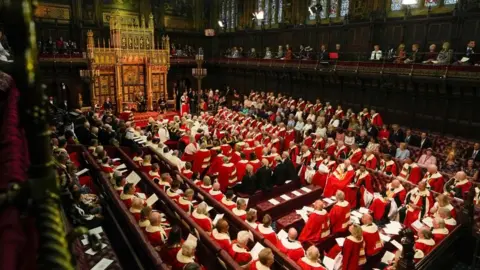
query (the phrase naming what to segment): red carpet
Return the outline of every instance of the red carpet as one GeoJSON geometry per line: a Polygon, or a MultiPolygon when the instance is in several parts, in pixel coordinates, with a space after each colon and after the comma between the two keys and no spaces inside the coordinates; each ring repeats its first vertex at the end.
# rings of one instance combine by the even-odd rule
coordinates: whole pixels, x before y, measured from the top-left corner
{"type": "MultiPolygon", "coordinates": [[[[151,111],[149,112],[133,112],[127,113],[125,112],[120,114],[119,118],[126,121],[132,121],[134,122],[136,126],[140,126],[142,128],[146,127],[148,125],[148,121],[150,117],[151,117],[156,120],[159,114],[158,112],[151,111]]],[[[162,115],[165,119],[169,119],[169,120],[173,119],[174,116],[178,115],[178,112],[174,111],[169,111],[162,115]]]]}

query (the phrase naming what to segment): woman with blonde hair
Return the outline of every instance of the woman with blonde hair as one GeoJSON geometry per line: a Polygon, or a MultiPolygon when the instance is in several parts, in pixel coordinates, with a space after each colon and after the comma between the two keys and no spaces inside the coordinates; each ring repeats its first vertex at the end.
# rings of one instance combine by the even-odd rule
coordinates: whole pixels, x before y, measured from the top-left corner
{"type": "Polygon", "coordinates": [[[406,58],[405,44],[400,44],[398,47],[395,57],[396,58],[394,62],[394,63],[401,64],[399,63],[404,63],[404,61],[406,58]]]}
{"type": "Polygon", "coordinates": [[[453,52],[454,51],[450,49],[450,43],[448,42],[444,42],[442,46],[442,50],[439,53],[437,57],[436,61],[432,61],[433,64],[440,65],[446,65],[450,64],[453,52]]]}

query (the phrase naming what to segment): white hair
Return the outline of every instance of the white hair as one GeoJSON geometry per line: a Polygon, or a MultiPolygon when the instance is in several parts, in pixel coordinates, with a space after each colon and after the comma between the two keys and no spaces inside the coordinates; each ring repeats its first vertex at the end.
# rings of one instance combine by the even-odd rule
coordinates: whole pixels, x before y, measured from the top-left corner
{"type": "Polygon", "coordinates": [[[345,199],[345,195],[343,191],[339,190],[337,191],[335,196],[337,200],[342,201],[345,199]]]}
{"type": "Polygon", "coordinates": [[[194,255],[195,249],[197,245],[196,241],[188,240],[184,242],[182,246],[182,255],[189,257],[193,257],[194,255]]]}
{"type": "Polygon", "coordinates": [[[237,237],[237,242],[241,244],[246,245],[248,242],[250,238],[250,233],[247,231],[243,230],[243,231],[238,232],[237,237]]]}
{"type": "Polygon", "coordinates": [[[204,202],[202,202],[197,206],[196,211],[197,213],[201,214],[205,214],[209,213],[207,211],[207,204],[204,202]]]}

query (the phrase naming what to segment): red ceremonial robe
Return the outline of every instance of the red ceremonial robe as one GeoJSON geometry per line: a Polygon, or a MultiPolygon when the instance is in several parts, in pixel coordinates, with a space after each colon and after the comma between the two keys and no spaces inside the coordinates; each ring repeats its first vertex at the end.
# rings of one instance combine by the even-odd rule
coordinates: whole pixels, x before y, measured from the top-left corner
{"type": "Polygon", "coordinates": [[[432,195],[428,189],[421,191],[417,188],[415,188],[409,192],[408,191],[406,202],[408,204],[410,203],[415,205],[421,209],[414,209],[407,205],[407,209],[405,218],[404,225],[413,229],[410,225],[417,220],[421,220],[424,217],[429,213],[430,209],[433,205],[433,199],[432,195]]]}
{"type": "Polygon", "coordinates": [[[297,157],[299,154],[299,149],[297,145],[293,145],[293,146],[289,148],[289,155],[296,168],[297,167],[300,165],[297,162],[297,157]]]}
{"type": "Polygon", "coordinates": [[[245,221],[246,219],[246,214],[247,214],[245,210],[237,209],[238,208],[233,208],[232,211],[233,215],[234,214],[241,219],[245,221]]]}
{"type": "Polygon", "coordinates": [[[233,186],[237,181],[236,173],[236,169],[233,163],[224,163],[220,168],[218,174],[218,178],[217,178],[221,188],[221,191],[224,192],[226,191],[228,187],[233,186]]]}
{"type": "Polygon", "coordinates": [[[210,192],[213,188],[213,186],[211,185],[207,186],[206,187],[203,183],[199,185],[200,188],[206,192],[210,193],[210,192]]]}
{"type": "Polygon", "coordinates": [[[306,152],[301,154],[300,161],[301,167],[299,173],[299,177],[303,185],[306,185],[305,174],[306,170],[310,163],[312,156],[311,152],[308,149],[306,152]]]}
{"type": "Polygon", "coordinates": [[[392,190],[391,187],[390,189],[391,183],[387,184],[387,193],[388,201],[383,198],[375,198],[369,208],[369,209],[373,214],[374,219],[376,220],[380,220],[383,216],[385,212],[385,208],[390,202],[392,200],[396,202],[398,208],[405,201],[406,195],[406,191],[402,185],[401,185],[397,188],[392,190]]]}
{"type": "Polygon", "coordinates": [[[277,242],[277,246],[281,252],[282,252],[294,261],[296,261],[303,257],[305,254],[303,247],[299,241],[294,241],[287,239],[289,238],[284,238],[277,242]]]}
{"type": "Polygon", "coordinates": [[[241,159],[240,153],[236,151],[237,152],[233,152],[231,155],[230,160],[231,164],[232,162],[235,166],[241,159]]]}
{"type": "Polygon", "coordinates": [[[457,225],[457,223],[455,219],[453,218],[447,218],[449,219],[444,219],[445,224],[446,228],[450,231],[448,232],[452,232],[457,225]]]}
{"type": "Polygon", "coordinates": [[[191,179],[191,178],[193,175],[193,171],[185,169],[182,169],[181,173],[186,177],[186,178],[191,179]]]}
{"type": "Polygon", "coordinates": [[[213,239],[218,243],[221,248],[222,249],[228,252],[230,251],[231,245],[230,237],[229,235],[225,233],[221,233],[216,230],[218,229],[213,229],[212,234],[212,239],[213,239]]]}
{"type": "Polygon", "coordinates": [[[134,197],[136,196],[134,195],[128,194],[124,194],[123,191],[120,195],[120,198],[124,203],[128,209],[132,206],[132,202],[134,197]]]}
{"type": "Polygon", "coordinates": [[[383,125],[383,121],[381,117],[378,113],[376,113],[371,116],[371,124],[375,126],[380,127],[383,125]]]}
{"type": "Polygon", "coordinates": [[[183,197],[180,197],[178,200],[177,204],[186,212],[189,214],[191,214],[193,210],[193,204],[192,202],[188,200],[183,197]]]}
{"type": "Polygon", "coordinates": [[[312,178],[311,184],[319,186],[323,189],[325,188],[328,175],[328,174],[336,169],[336,162],[335,160],[331,160],[325,159],[327,160],[321,161],[324,166],[320,166],[318,170],[317,170],[312,178]],[[324,169],[326,170],[321,170],[324,169]]]}
{"type": "Polygon", "coordinates": [[[210,164],[211,154],[209,150],[207,149],[200,149],[195,153],[194,157],[194,161],[192,166],[192,170],[193,172],[202,173],[210,164]]]}
{"type": "Polygon", "coordinates": [[[357,270],[366,263],[365,250],[365,243],[363,239],[359,240],[354,237],[350,235],[350,236],[346,237],[344,243],[342,250],[343,259],[342,260],[342,270],[357,270]]]}
{"type": "Polygon", "coordinates": [[[262,164],[260,160],[256,159],[254,160],[250,160],[249,162],[250,166],[251,164],[253,168],[253,172],[256,173],[256,172],[260,167],[261,169],[262,164]]]}
{"type": "Polygon", "coordinates": [[[250,163],[246,160],[239,160],[235,165],[237,173],[237,177],[239,181],[242,181],[244,174],[245,176],[246,170],[246,166],[250,163]]]}
{"type": "Polygon", "coordinates": [[[362,225],[363,238],[365,243],[365,252],[366,256],[373,256],[377,254],[381,251],[383,247],[383,243],[381,239],[379,234],[377,225],[373,224],[369,224],[371,225],[362,225]]]}
{"type": "Polygon", "coordinates": [[[445,239],[449,232],[447,228],[440,228],[436,229],[433,229],[432,232],[433,238],[436,244],[440,243],[443,239],[445,239]]]}
{"type": "Polygon", "coordinates": [[[183,270],[186,265],[190,263],[194,263],[195,261],[195,257],[188,257],[183,255],[182,253],[182,249],[180,248],[175,257],[175,259],[172,265],[172,270],[183,270]]]}
{"type": "Polygon", "coordinates": [[[271,268],[267,266],[262,264],[260,261],[256,260],[254,261],[250,264],[250,268],[248,269],[253,270],[270,270],[271,268]]]}
{"type": "Polygon", "coordinates": [[[405,163],[402,167],[402,169],[399,175],[402,178],[407,180],[416,185],[419,183],[422,178],[422,174],[421,169],[416,163],[409,164],[405,163]]]}
{"type": "Polygon", "coordinates": [[[194,161],[194,157],[196,152],[198,152],[199,148],[198,143],[194,141],[192,142],[191,142],[187,145],[186,146],[183,154],[181,159],[183,160],[181,161],[190,161],[188,162],[194,161]]]}
{"type": "Polygon", "coordinates": [[[311,213],[299,237],[299,241],[303,243],[305,242],[309,242],[315,245],[319,243],[323,240],[330,235],[330,224],[328,212],[324,210],[320,211],[316,210],[312,213],[311,213]]]}
{"type": "Polygon", "coordinates": [[[212,230],[212,220],[206,215],[197,213],[197,211],[194,211],[191,216],[192,220],[198,224],[205,232],[211,232],[212,230]]]}
{"type": "Polygon", "coordinates": [[[396,163],[392,160],[388,161],[386,161],[382,159],[380,162],[380,171],[388,175],[392,175],[397,176],[398,174],[396,163]]]}
{"type": "Polygon", "coordinates": [[[236,203],[233,201],[232,200],[228,200],[224,195],[220,202],[225,206],[231,211],[235,208],[236,208],[236,203]]]}
{"type": "Polygon", "coordinates": [[[331,209],[329,213],[329,217],[330,221],[332,235],[333,234],[341,232],[345,232],[348,228],[350,220],[350,206],[348,202],[346,201],[342,201],[344,202],[337,202],[331,209]]]}
{"type": "Polygon", "coordinates": [[[139,222],[141,218],[141,210],[139,209],[130,208],[129,211],[134,217],[137,222],[139,222]]]}
{"type": "Polygon", "coordinates": [[[323,196],[328,197],[334,196],[338,190],[345,191],[347,187],[352,181],[353,177],[355,176],[355,172],[352,166],[345,168],[345,166],[342,162],[342,164],[338,165],[334,173],[333,173],[328,176],[326,185],[323,196]]]}
{"type": "Polygon", "coordinates": [[[221,153],[214,158],[211,164],[207,174],[212,175],[218,173],[219,173],[219,171],[224,162],[223,161],[223,157],[224,157],[221,153]]]}
{"type": "Polygon", "coordinates": [[[363,154],[361,149],[359,148],[358,148],[354,150],[349,152],[349,157],[348,159],[352,162],[350,163],[355,163],[355,164],[359,163],[362,158],[363,154]]]}
{"type": "Polygon", "coordinates": [[[314,262],[310,260],[306,257],[302,257],[301,259],[297,261],[298,267],[299,265],[302,270],[327,270],[318,262],[314,262]]]}
{"type": "Polygon", "coordinates": [[[434,239],[419,239],[415,241],[414,247],[415,253],[414,257],[414,261],[417,262],[423,258],[431,252],[435,245],[435,243],[434,239]]]}
{"type": "Polygon", "coordinates": [[[240,246],[236,243],[233,243],[229,253],[232,258],[241,266],[246,265],[252,261],[252,257],[249,251],[246,249],[240,246]]]}
{"type": "Polygon", "coordinates": [[[272,244],[276,246],[278,243],[278,239],[276,234],[272,227],[266,227],[262,224],[261,224],[257,226],[257,228],[258,232],[266,239],[270,241],[272,244]]]}
{"type": "Polygon", "coordinates": [[[443,176],[438,172],[431,174],[428,172],[427,172],[424,177],[423,180],[426,180],[428,185],[431,189],[432,190],[438,193],[443,193],[443,188],[445,183],[444,180],[443,176]]]}
{"type": "Polygon", "coordinates": [[[367,157],[365,154],[360,162],[360,164],[364,164],[368,170],[369,169],[376,170],[377,168],[377,159],[374,154],[371,154],[371,155],[367,157]]]}
{"type": "Polygon", "coordinates": [[[284,142],[284,149],[288,149],[290,147],[290,143],[293,141],[295,141],[295,130],[293,129],[289,130],[287,130],[285,135],[284,142]]]}
{"type": "Polygon", "coordinates": [[[145,230],[147,237],[149,241],[154,247],[161,246],[165,243],[167,239],[167,235],[164,230],[161,226],[156,226],[148,225],[145,230]]]}
{"type": "Polygon", "coordinates": [[[313,144],[313,148],[316,150],[323,150],[325,147],[326,142],[325,141],[321,136],[320,138],[315,140],[313,144]]]}
{"type": "Polygon", "coordinates": [[[311,136],[309,136],[305,138],[303,143],[309,147],[310,148],[311,148],[313,144],[313,140],[311,136]]]}
{"type": "Polygon", "coordinates": [[[325,150],[329,156],[331,156],[335,154],[336,149],[336,145],[337,144],[333,143],[331,144],[327,146],[326,146],[325,150]]]}
{"type": "Polygon", "coordinates": [[[217,190],[213,190],[213,189],[209,191],[209,193],[213,198],[219,202],[223,199],[224,195],[222,192],[223,191],[217,190]]]}
{"type": "Polygon", "coordinates": [[[181,192],[178,192],[178,189],[177,191],[173,191],[172,188],[168,188],[166,192],[167,196],[174,201],[177,202],[181,195],[181,192]]]}
{"type": "Polygon", "coordinates": [[[232,151],[232,147],[228,144],[222,144],[220,147],[223,155],[228,156],[230,156],[232,151]]]}

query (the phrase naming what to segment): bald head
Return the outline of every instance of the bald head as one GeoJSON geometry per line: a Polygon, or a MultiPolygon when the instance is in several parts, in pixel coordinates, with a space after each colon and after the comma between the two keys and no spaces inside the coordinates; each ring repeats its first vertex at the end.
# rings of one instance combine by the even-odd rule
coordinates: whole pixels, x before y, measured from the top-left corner
{"type": "Polygon", "coordinates": [[[269,161],[266,159],[262,159],[262,162],[263,166],[268,166],[269,165],[269,161]]]}
{"type": "Polygon", "coordinates": [[[135,197],[134,197],[132,201],[132,207],[133,209],[137,209],[141,210],[143,207],[143,200],[139,198],[135,197]]]}
{"type": "Polygon", "coordinates": [[[365,214],[363,215],[361,220],[362,222],[362,224],[367,225],[369,225],[373,223],[373,217],[371,215],[367,213],[368,214],[365,214]]]}
{"type": "Polygon", "coordinates": [[[394,179],[391,183],[391,186],[394,188],[396,188],[400,186],[400,181],[398,179],[394,179]]]}
{"type": "Polygon", "coordinates": [[[217,191],[220,190],[220,184],[217,182],[216,181],[213,185],[213,190],[217,191]]]}
{"type": "Polygon", "coordinates": [[[216,225],[217,231],[223,233],[227,233],[228,231],[228,224],[226,220],[225,219],[222,219],[218,220],[216,225]]]}
{"type": "Polygon", "coordinates": [[[161,217],[160,213],[156,212],[152,212],[150,215],[149,220],[150,220],[150,224],[153,226],[160,226],[161,222],[161,217]]]}
{"type": "Polygon", "coordinates": [[[318,262],[320,255],[320,253],[318,249],[315,245],[313,245],[309,247],[306,252],[306,256],[310,261],[314,262],[318,262]]]}
{"type": "Polygon", "coordinates": [[[288,236],[289,240],[292,240],[293,241],[297,239],[298,233],[296,229],[294,228],[290,228],[288,232],[288,236]]]}
{"type": "Polygon", "coordinates": [[[467,179],[467,176],[465,172],[464,171],[460,171],[455,174],[455,179],[461,181],[467,179]]]}
{"type": "Polygon", "coordinates": [[[319,211],[323,210],[324,204],[322,200],[316,200],[313,205],[315,210],[319,211]]]}
{"type": "Polygon", "coordinates": [[[428,172],[432,174],[432,173],[436,173],[438,170],[437,166],[432,164],[433,165],[429,165],[427,168],[428,172]]]}
{"type": "Polygon", "coordinates": [[[345,159],[347,160],[344,160],[344,165],[347,167],[351,165],[351,163],[349,159],[345,159]]]}

